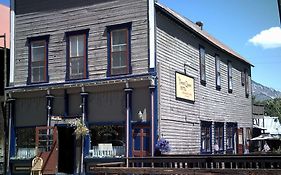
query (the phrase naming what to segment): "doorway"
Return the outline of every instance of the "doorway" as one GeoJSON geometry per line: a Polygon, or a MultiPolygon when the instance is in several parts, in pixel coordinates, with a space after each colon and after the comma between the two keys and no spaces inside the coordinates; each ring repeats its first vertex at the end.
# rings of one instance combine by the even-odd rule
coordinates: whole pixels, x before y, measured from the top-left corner
{"type": "Polygon", "coordinates": [[[150,130],[149,126],[144,125],[142,124],[138,124],[140,125],[133,126],[132,133],[132,138],[133,136],[132,142],[133,146],[132,154],[133,152],[133,157],[145,157],[150,156],[150,136],[150,130]]]}
{"type": "Polygon", "coordinates": [[[75,150],[75,143],[74,128],[72,127],[58,127],[58,131],[59,149],[59,153],[58,168],[58,172],[71,174],[74,172],[75,150]]]}

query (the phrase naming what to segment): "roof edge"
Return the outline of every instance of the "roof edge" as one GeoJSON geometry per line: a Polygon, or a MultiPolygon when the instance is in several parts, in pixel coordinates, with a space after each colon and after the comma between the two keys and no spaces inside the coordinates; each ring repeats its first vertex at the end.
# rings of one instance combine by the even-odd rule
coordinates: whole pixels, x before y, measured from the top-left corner
{"type": "MultiPolygon", "coordinates": [[[[211,44],[216,47],[220,49],[228,54],[232,55],[233,57],[237,58],[241,61],[248,64],[253,67],[255,66],[252,64],[243,57],[241,56],[237,56],[240,55],[228,47],[226,45],[227,49],[220,46],[213,41],[212,41],[209,39],[203,34],[199,32],[194,29],[188,24],[187,23],[184,19],[180,19],[183,18],[183,17],[169,8],[157,2],[155,4],[156,9],[157,8],[170,17],[181,24],[188,29],[192,31],[197,34],[197,35],[211,44]],[[227,50],[228,49],[237,54],[237,55],[234,54],[227,50]],[[176,16],[177,15],[179,16],[176,16]]],[[[219,42],[218,40],[214,38],[216,40],[219,42]]],[[[194,25],[196,25],[195,23],[194,25]]],[[[224,43],[223,45],[225,45],[224,43]]]]}

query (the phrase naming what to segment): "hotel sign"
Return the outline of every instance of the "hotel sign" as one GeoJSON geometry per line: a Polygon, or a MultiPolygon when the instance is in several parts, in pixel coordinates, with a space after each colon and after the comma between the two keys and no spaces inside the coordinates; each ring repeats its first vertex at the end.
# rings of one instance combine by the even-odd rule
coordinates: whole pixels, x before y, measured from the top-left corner
{"type": "Polygon", "coordinates": [[[176,98],[182,100],[190,101],[193,102],[195,101],[194,90],[194,78],[191,77],[181,73],[177,72],[176,73],[175,75],[176,79],[176,98]]]}

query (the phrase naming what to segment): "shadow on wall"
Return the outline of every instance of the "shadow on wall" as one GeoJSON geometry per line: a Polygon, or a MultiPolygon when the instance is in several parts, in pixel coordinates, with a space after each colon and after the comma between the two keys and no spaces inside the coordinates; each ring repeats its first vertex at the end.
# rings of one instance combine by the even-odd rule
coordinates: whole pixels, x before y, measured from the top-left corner
{"type": "Polygon", "coordinates": [[[93,0],[95,1],[89,0],[69,0],[65,1],[51,0],[44,1],[24,0],[15,0],[16,6],[17,6],[16,10],[16,14],[23,14],[27,13],[48,11],[55,10],[67,9],[68,8],[81,7],[96,4],[108,2],[113,1],[115,0],[93,0]]]}

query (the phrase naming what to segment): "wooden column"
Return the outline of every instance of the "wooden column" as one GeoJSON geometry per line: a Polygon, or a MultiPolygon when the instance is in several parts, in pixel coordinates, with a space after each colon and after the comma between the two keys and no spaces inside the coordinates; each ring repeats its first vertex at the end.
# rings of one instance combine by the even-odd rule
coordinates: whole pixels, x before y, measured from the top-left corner
{"type": "MultiPolygon", "coordinates": [[[[132,93],[133,89],[131,87],[130,89],[127,82],[126,87],[125,89],[124,89],[126,97],[126,156],[127,158],[130,157],[132,156],[132,127],[131,123],[132,113],[132,93]]],[[[128,168],[128,158],[126,161],[126,164],[128,168]]]]}

